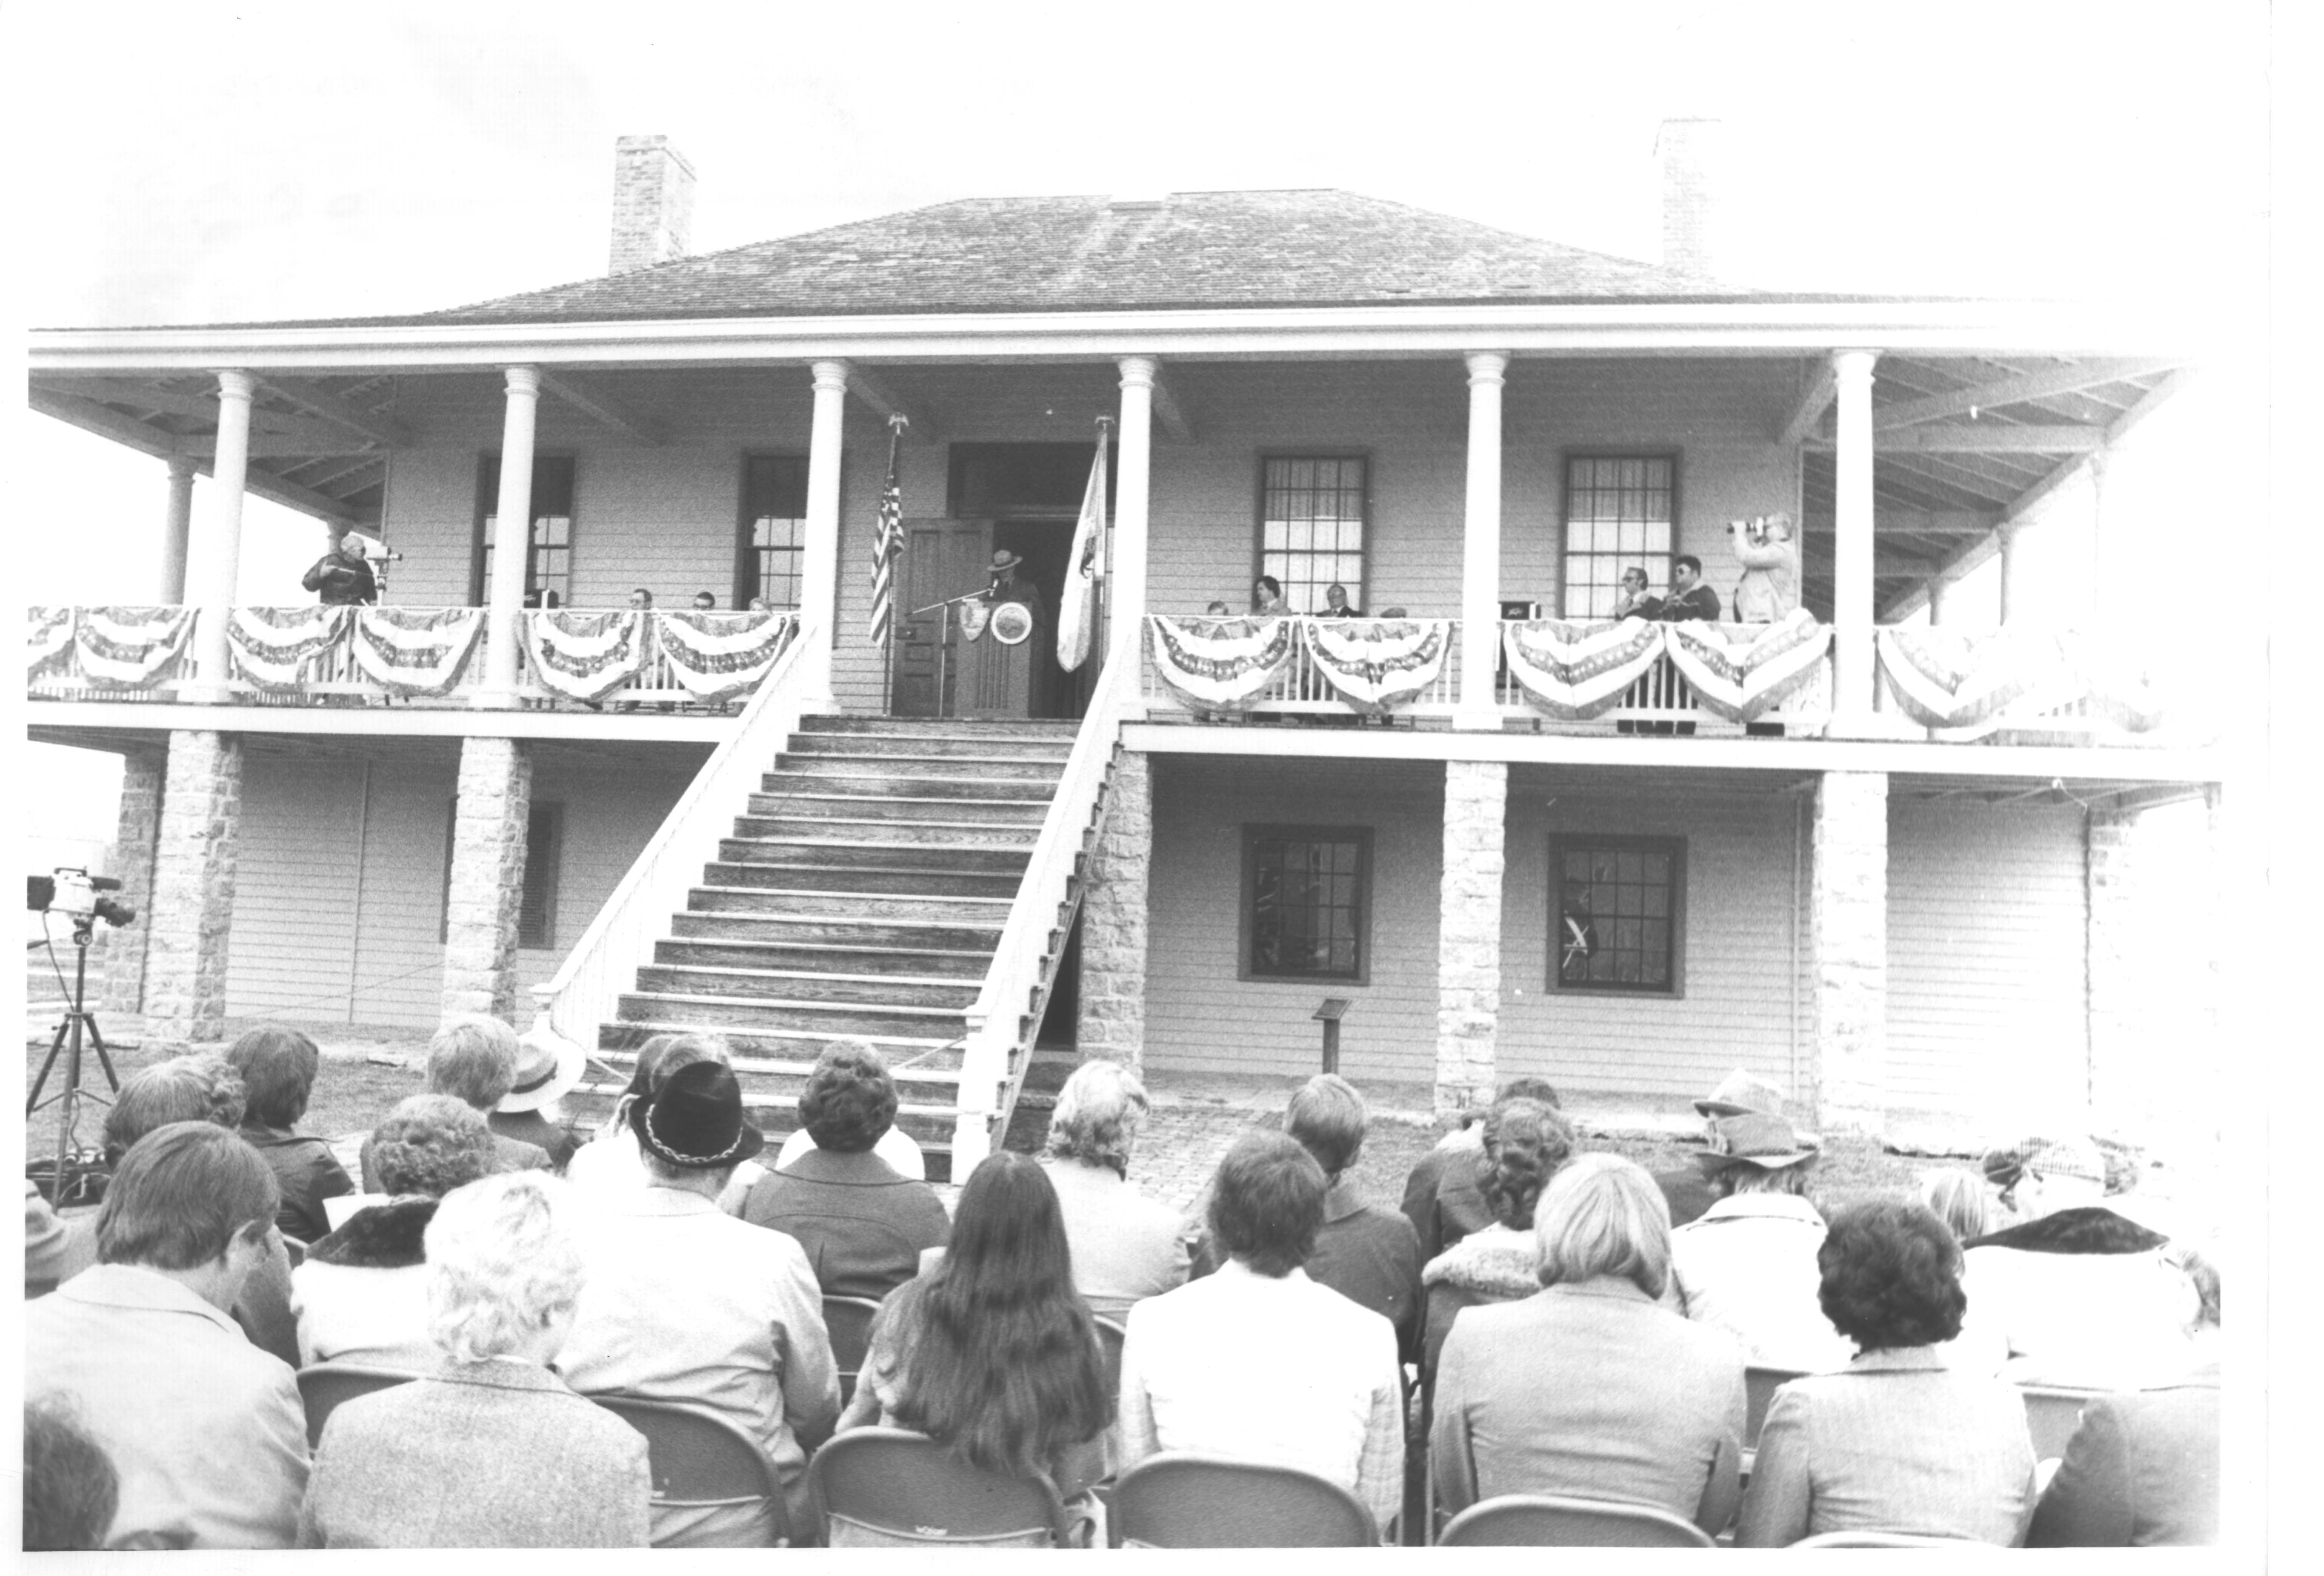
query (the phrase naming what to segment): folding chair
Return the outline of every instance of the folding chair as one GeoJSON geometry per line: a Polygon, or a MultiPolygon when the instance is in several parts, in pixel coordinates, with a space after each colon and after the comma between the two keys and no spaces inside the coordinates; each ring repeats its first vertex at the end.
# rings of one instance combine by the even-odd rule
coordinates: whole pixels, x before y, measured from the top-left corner
{"type": "Polygon", "coordinates": [[[1109,1521],[1109,1542],[1114,1547],[1210,1548],[1373,1547],[1380,1541],[1373,1514],[1352,1492],[1328,1479],[1292,1468],[1191,1452],[1166,1452],[1141,1461],[1121,1475],[1115,1488],[1109,1521]]]}
{"type": "Polygon", "coordinates": [[[420,1377],[415,1373],[351,1364],[325,1362],[300,1369],[296,1377],[306,1417],[309,1449],[318,1444],[329,1415],[341,1404],[355,1397],[410,1381],[420,1377]]]}
{"type": "Polygon", "coordinates": [[[1970,1540],[1866,1529],[1831,1532],[1812,1536],[1789,1545],[1793,1549],[1827,1548],[1888,1548],[1978,1546],[1970,1540]]]}
{"type": "Polygon", "coordinates": [[[927,1436],[901,1429],[869,1427],[851,1430],[825,1443],[809,1462],[809,1480],[825,1545],[834,1548],[948,1546],[1047,1548],[1074,1546],[1074,1527],[1054,1482],[1044,1474],[1027,1479],[1007,1478],[974,1468],[927,1436]]]}
{"type": "Polygon", "coordinates": [[[2037,1461],[2063,1458],[2068,1444],[2079,1426],[2083,1407],[2098,1391],[2023,1385],[2020,1388],[2026,1409],[2028,1428],[2037,1461]]]}
{"type": "Polygon", "coordinates": [[[843,1409],[851,1400],[868,1350],[871,1325],[881,1305],[876,1300],[852,1296],[826,1295],[822,1300],[823,1314],[841,1385],[843,1409]]]}
{"type": "MultiPolygon", "coordinates": [[[[653,1508],[706,1509],[766,1502],[772,1529],[763,1543],[755,1538],[742,1546],[783,1546],[792,1536],[779,1475],[757,1439],[727,1418],[697,1406],[621,1393],[604,1393],[586,1397],[643,1433],[648,1442],[653,1508]]],[[[688,1537],[687,1546],[722,1546],[722,1540],[698,1544],[688,1537]]],[[[666,1544],[658,1535],[655,1547],[681,1546],[677,1541],[666,1544]]]]}
{"type": "Polygon", "coordinates": [[[1437,1546],[1616,1546],[1675,1548],[1715,1548],[1714,1541],[1692,1523],[1657,1507],[1554,1496],[1506,1495],[1480,1501],[1457,1514],[1436,1538],[1437,1546]]]}
{"type": "Polygon", "coordinates": [[[1123,1345],[1126,1339],[1126,1327],[1114,1320],[1102,1315],[1093,1315],[1102,1350],[1106,1394],[1117,1397],[1120,1390],[1120,1375],[1123,1345]]]}

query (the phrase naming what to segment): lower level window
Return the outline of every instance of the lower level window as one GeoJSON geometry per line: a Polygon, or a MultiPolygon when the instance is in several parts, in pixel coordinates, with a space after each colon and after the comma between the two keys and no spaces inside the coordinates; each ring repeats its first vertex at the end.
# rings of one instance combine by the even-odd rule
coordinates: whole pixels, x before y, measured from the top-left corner
{"type": "Polygon", "coordinates": [[[1550,987],[1556,990],[1638,993],[1679,994],[1683,905],[1684,841],[1675,838],[1572,835],[1553,837],[1549,854],[1554,880],[1550,987]]]}
{"type": "Polygon", "coordinates": [[[1360,982],[1366,978],[1371,831],[1365,827],[1248,825],[1244,829],[1243,979],[1323,979],[1360,982]]]}

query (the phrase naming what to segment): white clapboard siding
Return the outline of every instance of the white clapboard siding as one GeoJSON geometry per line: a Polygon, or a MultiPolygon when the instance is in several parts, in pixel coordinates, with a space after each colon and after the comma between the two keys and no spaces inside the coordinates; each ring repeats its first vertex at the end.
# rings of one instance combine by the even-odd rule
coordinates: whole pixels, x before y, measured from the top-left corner
{"type": "Polygon", "coordinates": [[[362,766],[354,761],[295,758],[245,750],[226,978],[227,1013],[233,1017],[278,1016],[320,1021],[345,1021],[348,1016],[356,951],[357,847],[361,813],[362,766]]]}
{"type": "Polygon", "coordinates": [[[1801,1001],[1797,961],[1806,944],[1797,926],[1796,797],[1780,791],[1679,792],[1646,787],[1621,795],[1560,786],[1554,773],[1521,770],[1512,773],[1503,908],[1503,997],[1499,1054],[1500,1075],[1538,1074],[1563,1090],[1668,1097],[1702,1095],[1738,1064],[1803,1096],[1805,1060],[1795,1053],[1801,1001]],[[1552,834],[1674,836],[1686,842],[1683,992],[1675,995],[1608,995],[1549,990],[1552,928],[1549,843],[1552,834]]]}
{"type": "Polygon", "coordinates": [[[1341,1071],[1352,1078],[1426,1083],[1434,1066],[1443,768],[1425,764],[1367,765],[1330,761],[1215,760],[1156,756],[1154,763],[1154,854],[1150,888],[1146,1064],[1156,1070],[1296,1076],[1320,1070],[1321,1027],[1312,1016],[1326,996],[1353,999],[1342,1028],[1341,1071]],[[1243,828],[1246,824],[1370,825],[1375,836],[1369,982],[1238,981],[1243,828]]]}
{"type": "Polygon", "coordinates": [[[1989,1107],[1997,1098],[2071,1101],[2086,1092],[2088,1062],[2085,859],[2081,812],[2078,806],[1966,806],[1898,800],[1892,807],[1888,900],[1888,1008],[1886,1040],[1892,1100],[1902,1107],[1937,1110],[1989,1107]]]}
{"type": "MultiPolygon", "coordinates": [[[[1196,443],[1157,442],[1153,451],[1148,603],[1155,611],[1198,612],[1214,598],[1242,608],[1256,566],[1260,457],[1268,453],[1362,451],[1371,456],[1369,609],[1401,604],[1418,616],[1458,612],[1467,392],[1459,362],[1174,364],[1167,373],[1196,422],[1196,443]]],[[[1597,447],[1677,452],[1679,548],[1705,558],[1714,585],[1730,583],[1722,523],[1730,517],[1798,506],[1795,465],[1766,439],[1791,398],[1789,363],[1520,361],[1508,379],[1503,439],[1502,594],[1556,604],[1564,455],[1597,447]]],[[[806,452],[812,404],[805,367],[587,373],[590,387],[655,419],[666,440],[642,445],[544,395],[538,447],[575,458],[574,605],[616,606],[640,584],[673,606],[704,588],[731,598],[743,456],[806,452]]],[[[418,432],[390,465],[383,530],[405,558],[392,573],[393,598],[410,605],[464,604],[468,594],[479,456],[498,451],[503,404],[498,378],[444,376],[397,410],[418,432]]],[[[900,476],[907,516],[939,517],[947,512],[950,442],[1085,440],[1120,401],[1111,367],[918,367],[894,381],[941,425],[943,441],[906,443],[900,476]]],[[[850,709],[877,708],[882,693],[881,653],[862,638],[870,603],[869,548],[888,456],[887,428],[859,401],[850,401],[844,431],[835,690],[850,709]]]]}

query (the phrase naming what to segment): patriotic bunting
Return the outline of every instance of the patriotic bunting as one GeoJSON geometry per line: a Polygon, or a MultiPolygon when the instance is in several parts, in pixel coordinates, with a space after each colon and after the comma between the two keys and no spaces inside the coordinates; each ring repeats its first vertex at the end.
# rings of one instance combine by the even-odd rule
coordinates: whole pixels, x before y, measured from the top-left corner
{"type": "Polygon", "coordinates": [[[715,613],[677,610],[655,613],[659,646],[672,676],[696,700],[718,703],[755,688],[770,672],[797,629],[796,616],[787,613],[715,613]]]}
{"type": "Polygon", "coordinates": [[[1547,619],[1508,624],[1503,643],[1509,670],[1534,705],[1560,721],[1583,721],[1618,707],[1628,691],[1651,670],[1665,649],[1661,625],[1637,619],[1611,622],[1547,619]]]}
{"type": "Polygon", "coordinates": [[[44,677],[64,675],[69,671],[75,629],[74,609],[69,606],[33,606],[29,608],[28,681],[37,682],[44,677]]]}
{"type": "Polygon", "coordinates": [[[2034,626],[2008,625],[1995,629],[1960,630],[1950,627],[1882,626],[1875,631],[1880,666],[1904,710],[1923,726],[1952,729],[1997,726],[2005,714],[2026,714],[2048,711],[2080,697],[2084,687],[2056,631],[2034,626]]]}
{"type": "Polygon", "coordinates": [[[599,613],[547,610],[524,614],[523,641],[534,680],[551,693],[573,700],[595,701],[631,680],[644,666],[652,629],[640,610],[616,610],[599,613]]]}
{"type": "Polygon", "coordinates": [[[393,696],[406,698],[445,696],[458,683],[483,631],[486,610],[480,608],[420,609],[387,606],[363,606],[353,609],[352,644],[355,662],[364,674],[393,696]]]}
{"type": "Polygon", "coordinates": [[[2101,638],[2080,632],[2069,632],[2061,636],[2068,660],[2080,676],[2090,707],[2118,727],[2130,732],[2148,732],[2163,721],[2164,706],[2161,696],[2128,651],[2101,638]]]}
{"type": "Polygon", "coordinates": [[[194,610],[188,607],[162,606],[86,607],[79,612],[75,635],[80,674],[86,679],[105,687],[144,689],[161,682],[163,673],[182,657],[193,626],[194,610]]]}
{"type": "Polygon", "coordinates": [[[1425,690],[1441,674],[1452,643],[1451,622],[1304,619],[1300,621],[1302,638],[1316,668],[1351,705],[1360,713],[1378,714],[1425,690]]]}
{"type": "Polygon", "coordinates": [[[1697,703],[1728,721],[1747,723],[1757,720],[1780,702],[1806,687],[1817,675],[1831,643],[1831,630],[1797,608],[1772,624],[1745,624],[1695,621],[1661,624],[1667,655],[1692,688],[1697,703]]]}
{"type": "Polygon", "coordinates": [[[1296,651],[1296,623],[1287,617],[1252,621],[1155,616],[1150,620],[1152,655],[1157,675],[1173,692],[1198,709],[1245,709],[1284,671],[1296,651]]]}
{"type": "Polygon", "coordinates": [[[235,675],[269,691],[293,691],[320,677],[317,669],[346,632],[351,622],[348,606],[310,606],[303,607],[236,607],[228,617],[229,658],[235,675]]]}

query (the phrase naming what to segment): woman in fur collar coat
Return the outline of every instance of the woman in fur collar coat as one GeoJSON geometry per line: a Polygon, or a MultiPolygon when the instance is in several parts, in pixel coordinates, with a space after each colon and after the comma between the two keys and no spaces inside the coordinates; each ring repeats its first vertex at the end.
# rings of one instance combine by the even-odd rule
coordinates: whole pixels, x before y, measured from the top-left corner
{"type": "Polygon", "coordinates": [[[1423,1373],[1431,1382],[1443,1341],[1462,1308],[1528,1297],[1539,1289],[1537,1249],[1532,1232],[1535,1205],[1551,1177],[1574,1150],[1573,1129],[1556,1109],[1537,1101],[1520,1099],[1498,1102],[1486,1119],[1483,1152],[1477,1160],[1479,1190],[1493,1217],[1492,1223],[1472,1232],[1426,1263],[1422,1276],[1426,1296],[1423,1373]]]}
{"type": "Polygon", "coordinates": [[[428,1332],[423,1236],[443,1195],[494,1170],[493,1138],[482,1114],[449,1095],[420,1095],[401,1102],[376,1129],[368,1149],[388,1201],[364,1209],[313,1245],[292,1276],[292,1299],[301,1364],[341,1361],[419,1372],[432,1369],[440,1357],[428,1332]]]}

